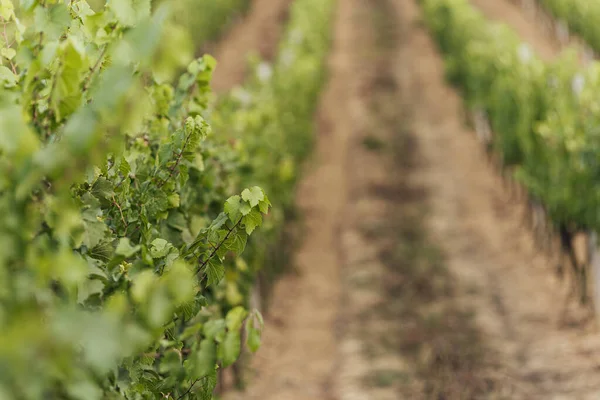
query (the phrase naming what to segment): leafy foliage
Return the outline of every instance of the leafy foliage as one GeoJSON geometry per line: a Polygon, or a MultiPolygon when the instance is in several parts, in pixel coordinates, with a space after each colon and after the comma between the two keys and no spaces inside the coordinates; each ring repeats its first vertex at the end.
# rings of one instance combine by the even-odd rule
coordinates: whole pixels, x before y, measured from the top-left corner
{"type": "Polygon", "coordinates": [[[600,51],[600,28],[597,23],[600,17],[600,5],[598,2],[582,0],[537,0],[555,17],[568,24],[569,29],[581,36],[595,51],[600,51]]]}
{"type": "MultiPolygon", "coordinates": [[[[244,253],[245,262],[226,276],[226,285],[221,287],[223,295],[232,306],[241,303],[247,303],[258,270],[272,278],[285,266],[285,245],[282,240],[284,226],[290,215],[294,196],[294,189],[299,172],[299,165],[311,149],[313,134],[313,116],[324,77],[326,56],[329,45],[329,30],[334,1],[329,0],[295,0],[291,6],[289,23],[284,33],[277,59],[272,65],[260,60],[253,60],[254,74],[246,85],[233,91],[219,100],[211,117],[211,124],[216,130],[225,134],[230,145],[240,156],[239,187],[251,188],[241,194],[241,198],[255,204],[261,194],[250,189],[257,186],[262,187],[276,200],[260,231],[253,233],[253,246],[244,253]]],[[[254,212],[246,217],[249,229],[262,218],[260,213],[254,212]]],[[[225,207],[231,210],[237,210],[237,198],[225,207]]]]}
{"type": "MultiPolygon", "coordinates": [[[[225,194],[236,188],[233,179],[222,171],[234,172],[238,165],[216,155],[224,147],[214,139],[208,122],[209,82],[216,61],[208,56],[192,60],[190,41],[162,6],[151,12],[150,1],[113,1],[95,11],[86,1],[58,2],[21,2],[17,13],[10,0],[1,0],[0,14],[6,29],[0,78],[0,211],[7,217],[0,220],[0,397],[29,399],[50,398],[89,399],[112,398],[180,398],[185,395],[210,399],[216,380],[216,367],[231,364],[240,354],[241,331],[249,312],[240,307],[222,310],[212,288],[224,278],[226,264],[243,252],[249,235],[259,226],[271,205],[262,188],[252,187],[237,197],[239,213],[221,209],[232,202],[225,194]]],[[[253,349],[263,325],[252,323],[248,327],[253,349]]]]}
{"type": "MultiPolygon", "coordinates": [[[[219,370],[235,362],[244,346],[254,352],[259,348],[264,322],[259,312],[247,310],[249,289],[283,226],[285,211],[291,204],[297,166],[309,149],[313,111],[323,74],[332,1],[296,0],[276,65],[257,64],[256,74],[243,89],[213,104],[208,86],[216,63],[210,56],[192,58],[193,49],[217,29],[192,41],[188,35],[195,18],[182,21],[180,11],[189,1],[167,2],[177,10],[173,17],[167,7],[152,5],[149,0],[45,2],[0,0],[0,17],[6,29],[1,50],[0,87],[0,210],[5,216],[0,224],[0,397],[29,399],[48,398],[88,399],[211,398],[219,370]],[[273,206],[263,188],[277,196],[273,206]]],[[[230,14],[246,1],[209,2],[196,12],[230,14]]]]}
{"type": "Polygon", "coordinates": [[[494,133],[494,144],[508,166],[513,166],[517,178],[526,185],[531,194],[543,202],[555,224],[573,224],[579,228],[600,229],[600,216],[597,211],[600,198],[600,167],[599,161],[600,142],[597,127],[600,122],[600,106],[597,96],[600,83],[600,65],[594,62],[587,68],[580,67],[574,51],[568,51],[552,63],[543,63],[506,27],[490,23],[464,0],[423,0],[426,20],[445,54],[449,78],[462,89],[468,106],[483,109],[490,119],[494,133]]]}
{"type": "MultiPolygon", "coordinates": [[[[186,28],[190,36],[193,37],[196,44],[203,44],[208,41],[215,38],[230,22],[233,17],[246,11],[250,4],[251,0],[178,0],[172,5],[175,22],[180,25],[186,28]]],[[[165,2],[168,0],[159,0],[165,2]]]]}

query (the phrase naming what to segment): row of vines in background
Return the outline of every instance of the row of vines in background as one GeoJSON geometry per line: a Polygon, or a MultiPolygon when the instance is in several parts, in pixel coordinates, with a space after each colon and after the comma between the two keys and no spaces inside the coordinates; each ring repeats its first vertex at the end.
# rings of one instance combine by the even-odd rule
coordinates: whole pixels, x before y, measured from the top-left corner
{"type": "Polygon", "coordinates": [[[175,23],[186,28],[190,36],[193,40],[197,50],[202,48],[206,43],[213,40],[230,25],[233,19],[245,13],[252,0],[179,0],[175,1],[163,0],[158,0],[158,4],[168,2],[172,9],[173,18],[175,23]]]}
{"type": "Polygon", "coordinates": [[[260,185],[277,201],[263,227],[253,238],[254,246],[246,252],[245,257],[252,271],[251,278],[241,281],[232,276],[228,293],[240,293],[247,302],[259,271],[262,277],[261,300],[266,300],[269,284],[286,265],[286,254],[291,244],[285,241],[285,229],[289,227],[287,223],[293,216],[294,188],[300,171],[299,166],[311,149],[313,137],[313,114],[318,103],[319,92],[325,77],[326,67],[325,62],[329,44],[329,32],[333,4],[332,0],[296,0],[291,6],[289,22],[279,46],[278,55],[272,66],[257,59],[253,61],[253,74],[246,84],[221,97],[216,104],[211,123],[215,130],[222,132],[242,156],[239,176],[243,186],[260,185]],[[236,288],[231,286],[242,284],[236,288]]]}
{"type": "MultiPolygon", "coordinates": [[[[218,287],[218,295],[226,309],[240,305],[251,305],[253,294],[265,308],[270,285],[285,268],[291,244],[287,239],[286,232],[294,212],[293,205],[296,184],[302,162],[308,154],[312,146],[314,126],[313,114],[318,103],[319,93],[325,77],[330,25],[334,2],[330,0],[295,0],[291,5],[289,21],[279,46],[278,56],[272,65],[254,59],[253,74],[244,85],[217,99],[211,114],[210,123],[214,130],[220,132],[236,154],[238,164],[235,175],[238,180],[238,187],[260,186],[276,200],[260,230],[253,235],[252,245],[247,248],[242,259],[237,259],[236,268],[230,269],[218,287]],[[256,285],[259,278],[262,284],[258,291],[256,285]]],[[[243,384],[240,371],[236,370],[236,383],[243,384]]]]}
{"type": "MultiPolygon", "coordinates": [[[[426,22],[446,56],[447,77],[461,89],[467,106],[471,109],[483,111],[489,120],[493,134],[490,145],[500,155],[503,165],[514,173],[515,178],[524,185],[534,200],[542,204],[556,228],[600,231],[600,139],[597,128],[600,124],[600,65],[594,62],[584,68],[579,64],[575,49],[568,49],[555,61],[545,64],[507,26],[490,23],[465,0],[422,0],[426,22]]],[[[581,278],[581,294],[585,298],[587,282],[581,278]]]]}
{"type": "Polygon", "coordinates": [[[600,25],[597,24],[600,19],[600,2],[587,0],[533,0],[538,2],[557,19],[567,24],[568,28],[579,36],[588,43],[595,52],[600,52],[600,25]]]}
{"type": "Polygon", "coordinates": [[[284,212],[290,205],[298,163],[310,145],[311,116],[322,77],[331,1],[296,0],[276,65],[259,64],[256,75],[244,89],[214,103],[208,86],[216,63],[210,56],[192,58],[198,43],[189,34],[190,25],[177,23],[184,0],[151,4],[150,0],[97,2],[20,1],[0,0],[0,15],[3,25],[0,74],[0,211],[4,217],[0,221],[0,399],[64,398],[69,399],[210,399],[217,382],[217,371],[237,361],[244,343],[251,350],[258,348],[263,321],[258,312],[248,310],[248,293],[270,247],[282,227],[284,212]]]}

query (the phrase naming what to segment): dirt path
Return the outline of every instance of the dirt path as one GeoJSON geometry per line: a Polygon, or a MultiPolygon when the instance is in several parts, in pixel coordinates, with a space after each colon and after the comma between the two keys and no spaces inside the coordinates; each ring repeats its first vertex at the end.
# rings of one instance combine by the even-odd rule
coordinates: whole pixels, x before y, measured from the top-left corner
{"type": "Polygon", "coordinates": [[[250,9],[245,17],[237,23],[213,46],[206,50],[217,59],[218,65],[211,83],[214,90],[218,93],[227,90],[236,85],[242,83],[247,71],[247,57],[251,52],[255,52],[265,59],[272,59],[275,54],[282,28],[287,17],[287,12],[291,0],[252,0],[250,9]]]}
{"type": "Polygon", "coordinates": [[[330,79],[322,97],[318,118],[319,136],[312,162],[306,163],[314,168],[307,170],[298,190],[297,205],[303,217],[304,239],[293,259],[297,273],[284,276],[277,284],[271,299],[271,307],[262,345],[254,360],[258,368],[246,393],[229,393],[232,399],[288,400],[297,399],[326,399],[335,398],[331,390],[331,380],[337,357],[336,326],[341,290],[341,257],[338,238],[347,196],[345,169],[348,143],[353,134],[354,117],[347,111],[354,110],[357,94],[356,82],[353,78],[357,72],[353,52],[358,34],[352,30],[352,1],[340,1],[335,20],[334,43],[329,59],[330,79]]]}
{"type": "MultiPolygon", "coordinates": [[[[464,126],[461,99],[444,81],[442,60],[420,21],[418,7],[413,0],[338,0],[333,47],[330,59],[330,78],[320,103],[318,141],[314,159],[300,185],[298,203],[306,225],[306,234],[295,257],[298,274],[284,276],[276,286],[263,344],[252,364],[255,374],[246,393],[229,393],[225,399],[277,400],[498,399],[600,399],[600,339],[591,327],[558,325],[565,289],[553,274],[552,262],[535,251],[530,232],[523,225],[523,209],[507,195],[497,173],[486,159],[474,132],[464,126]]],[[[472,0],[491,17],[520,26],[519,33],[532,40],[535,49],[551,57],[557,52],[520,19],[518,8],[505,1],[472,0]]]]}
{"type": "Polygon", "coordinates": [[[491,368],[486,365],[483,343],[470,314],[461,308],[455,283],[446,266],[446,260],[439,246],[432,241],[426,226],[428,213],[426,189],[411,177],[421,166],[413,125],[414,111],[412,103],[420,88],[412,86],[412,75],[407,73],[407,63],[413,56],[408,34],[417,24],[417,20],[405,21],[396,0],[360,1],[354,6],[361,14],[361,34],[365,35],[365,22],[370,22],[372,38],[367,42],[372,48],[362,51],[361,57],[370,60],[369,73],[364,76],[361,97],[366,121],[356,130],[350,149],[346,171],[349,193],[345,211],[345,221],[340,238],[343,257],[343,301],[339,359],[335,387],[338,400],[367,399],[381,400],[404,399],[468,399],[483,393],[489,384],[491,368]]]}

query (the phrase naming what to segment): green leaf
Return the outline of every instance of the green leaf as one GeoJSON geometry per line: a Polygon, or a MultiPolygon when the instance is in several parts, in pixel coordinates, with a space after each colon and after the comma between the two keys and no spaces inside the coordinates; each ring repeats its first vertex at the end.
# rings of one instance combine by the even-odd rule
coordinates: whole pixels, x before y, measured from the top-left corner
{"type": "Polygon", "coordinates": [[[15,86],[18,80],[18,77],[8,68],[4,66],[0,66],[0,81],[7,87],[11,87],[15,86]]]}
{"type": "Polygon", "coordinates": [[[264,320],[262,315],[258,310],[254,310],[253,313],[254,317],[257,319],[259,324],[261,328],[264,326],[264,320]]]}
{"type": "Polygon", "coordinates": [[[179,194],[175,193],[169,195],[168,198],[169,203],[172,207],[176,208],[180,206],[180,198],[179,194]]]}
{"type": "Polygon", "coordinates": [[[211,247],[216,247],[224,237],[227,231],[223,230],[210,230],[208,233],[207,238],[211,247]]]}
{"type": "Polygon", "coordinates": [[[208,261],[205,266],[204,271],[206,275],[207,279],[207,285],[210,286],[214,284],[218,283],[223,279],[224,275],[224,266],[218,261],[213,258],[208,261]]]}
{"type": "Polygon", "coordinates": [[[245,299],[244,294],[240,293],[239,288],[236,282],[226,281],[225,297],[230,305],[239,305],[243,303],[245,299]]]}
{"type": "Polygon", "coordinates": [[[122,157],[120,161],[119,167],[119,171],[123,176],[124,178],[128,177],[131,171],[131,167],[126,158],[124,157],[122,157]]]}
{"type": "Polygon", "coordinates": [[[103,177],[99,177],[94,184],[91,190],[91,192],[95,197],[110,200],[115,193],[113,189],[113,185],[110,181],[103,177]]]}
{"type": "Polygon", "coordinates": [[[126,258],[128,258],[132,256],[137,253],[141,249],[141,245],[132,246],[129,238],[121,238],[117,246],[116,251],[115,249],[116,254],[124,256],[126,258]]]}
{"type": "Polygon", "coordinates": [[[131,293],[134,300],[139,303],[145,303],[148,301],[148,297],[151,291],[155,284],[157,277],[151,270],[145,270],[137,275],[132,288],[131,293]]]}
{"type": "Polygon", "coordinates": [[[214,400],[213,394],[217,384],[217,373],[216,368],[214,371],[203,379],[201,385],[201,393],[194,393],[198,396],[197,400],[214,400]]]}
{"type": "Polygon", "coordinates": [[[241,254],[244,250],[247,242],[247,235],[245,231],[237,230],[231,233],[227,239],[223,244],[222,247],[225,247],[228,251],[232,251],[237,254],[241,254]]]}
{"type": "Polygon", "coordinates": [[[201,323],[197,323],[190,326],[187,326],[184,330],[180,337],[181,340],[187,340],[187,339],[195,337],[200,332],[202,328],[202,324],[201,323]]]}
{"type": "Polygon", "coordinates": [[[247,332],[247,335],[246,344],[248,348],[251,352],[256,352],[259,348],[261,344],[261,332],[260,330],[253,327],[250,327],[247,332]]]}
{"type": "Polygon", "coordinates": [[[83,243],[87,248],[91,249],[98,245],[105,237],[108,232],[108,229],[105,223],[97,219],[92,219],[88,220],[84,220],[84,228],[83,243]]]}
{"type": "Polygon", "coordinates": [[[187,222],[183,213],[174,210],[169,213],[169,215],[167,219],[168,226],[181,232],[182,232],[187,229],[187,222]]]}
{"type": "Polygon", "coordinates": [[[199,351],[196,353],[195,362],[195,375],[198,377],[202,377],[207,376],[214,372],[216,365],[216,345],[215,341],[211,337],[206,339],[202,340],[199,351]]]}
{"type": "Polygon", "coordinates": [[[118,0],[108,2],[108,6],[114,13],[118,21],[125,26],[132,26],[144,19],[150,17],[151,0],[118,0]]]}
{"type": "Polygon", "coordinates": [[[47,8],[39,5],[35,8],[34,17],[34,22],[33,26],[36,32],[41,32],[51,40],[58,39],[67,28],[71,22],[71,18],[67,7],[64,3],[60,2],[47,8]]]}
{"type": "Polygon", "coordinates": [[[225,333],[226,325],[225,321],[222,318],[217,320],[211,320],[206,323],[204,327],[204,334],[207,338],[214,339],[218,341],[222,339],[223,334],[225,333]]]}
{"type": "Polygon", "coordinates": [[[158,239],[153,240],[151,244],[150,253],[153,259],[154,258],[160,258],[166,256],[169,252],[169,251],[172,246],[166,240],[161,238],[156,238],[158,239]]]}
{"type": "Polygon", "coordinates": [[[244,216],[248,215],[252,210],[252,208],[249,203],[243,202],[240,207],[240,213],[244,216]]]}
{"type": "Polygon", "coordinates": [[[249,318],[246,326],[247,330],[246,344],[250,351],[255,352],[260,348],[261,340],[262,330],[264,326],[264,321],[262,316],[259,312],[255,310],[249,318]]]}
{"type": "Polygon", "coordinates": [[[267,196],[265,195],[263,200],[261,202],[260,200],[259,207],[260,211],[264,214],[267,214],[270,206],[271,206],[271,204],[267,196]]]}
{"type": "Polygon", "coordinates": [[[239,331],[245,318],[247,317],[248,313],[243,307],[237,306],[228,312],[226,318],[226,325],[229,331],[239,331]]]}
{"type": "Polygon", "coordinates": [[[14,15],[14,7],[12,1],[8,0],[0,0],[0,17],[7,21],[11,20],[11,19],[14,15]]]}
{"type": "Polygon", "coordinates": [[[164,191],[160,190],[153,190],[149,195],[148,200],[146,204],[147,209],[150,216],[155,216],[169,209],[170,207],[169,201],[167,196],[164,191]]]}
{"type": "Polygon", "coordinates": [[[182,361],[180,353],[173,349],[169,349],[164,353],[163,357],[161,357],[158,371],[163,374],[175,373],[182,365],[182,361]]]}
{"type": "Polygon", "coordinates": [[[242,191],[242,197],[245,201],[249,202],[252,207],[256,207],[259,203],[260,202],[264,200],[264,194],[263,190],[259,187],[255,186],[249,189],[244,189],[244,191],[242,191]]]}
{"type": "Polygon", "coordinates": [[[0,54],[5,58],[9,60],[12,60],[15,56],[16,55],[16,51],[14,49],[10,48],[3,48],[0,50],[0,54]]]}
{"type": "Polygon", "coordinates": [[[220,213],[211,224],[208,229],[213,230],[217,230],[221,228],[227,221],[228,219],[227,214],[223,213],[220,213]]]}
{"type": "Polygon", "coordinates": [[[161,288],[151,293],[148,303],[146,304],[148,312],[148,322],[154,327],[159,327],[167,322],[173,310],[173,306],[164,288],[161,288]]]}
{"type": "Polygon", "coordinates": [[[57,119],[62,119],[76,111],[81,103],[82,93],[80,89],[81,78],[86,69],[85,46],[77,39],[71,36],[65,41],[60,43],[58,51],[61,59],[60,66],[55,75],[54,89],[51,98],[51,106],[55,112],[57,119]]]}
{"type": "Polygon", "coordinates": [[[223,358],[222,363],[224,368],[225,368],[231,365],[236,361],[240,354],[241,346],[241,340],[239,331],[229,331],[226,335],[221,347],[223,358]]]}
{"type": "Polygon", "coordinates": [[[21,10],[30,11],[30,10],[37,1],[38,0],[20,0],[19,2],[21,10]]]}
{"type": "Polygon", "coordinates": [[[165,276],[173,301],[177,305],[188,303],[194,300],[196,290],[194,286],[196,282],[193,274],[189,266],[184,262],[180,260],[176,260],[165,274],[165,276]]]}
{"type": "Polygon", "coordinates": [[[229,216],[229,218],[233,223],[237,223],[239,219],[240,215],[241,200],[239,195],[235,195],[230,197],[225,203],[224,208],[225,213],[229,216]]]}
{"type": "Polygon", "coordinates": [[[246,231],[248,235],[252,234],[256,227],[259,227],[262,223],[262,215],[259,210],[253,209],[250,213],[243,218],[242,223],[244,224],[246,231]]]}
{"type": "Polygon", "coordinates": [[[92,380],[86,380],[77,381],[70,384],[67,389],[71,398],[79,400],[99,400],[102,398],[103,392],[92,380]]]}

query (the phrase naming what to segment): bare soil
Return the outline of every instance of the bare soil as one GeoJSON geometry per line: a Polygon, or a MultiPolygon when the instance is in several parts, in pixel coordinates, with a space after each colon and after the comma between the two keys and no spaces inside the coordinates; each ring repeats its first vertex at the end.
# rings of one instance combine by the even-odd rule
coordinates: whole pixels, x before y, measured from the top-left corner
{"type": "MultiPolygon", "coordinates": [[[[283,276],[274,289],[262,347],[252,362],[250,384],[246,392],[228,392],[226,399],[284,400],[427,399],[600,399],[600,338],[592,324],[583,324],[574,313],[569,325],[559,323],[567,287],[554,274],[554,260],[537,250],[525,223],[523,205],[508,194],[496,170],[488,161],[474,132],[466,126],[460,96],[444,82],[443,61],[420,19],[420,11],[414,0],[338,0],[329,65],[329,80],[324,90],[317,118],[318,141],[298,191],[298,204],[306,229],[293,260],[296,273],[283,276]]],[[[514,4],[504,0],[472,0],[490,18],[512,25],[543,57],[552,58],[559,52],[552,40],[539,34],[514,4]]],[[[240,72],[228,74],[233,83],[240,72]]],[[[228,59],[220,59],[224,69],[228,59]]]]}
{"type": "Polygon", "coordinates": [[[207,49],[217,60],[218,64],[211,83],[213,90],[218,93],[223,92],[242,83],[246,75],[248,67],[248,58],[251,54],[255,54],[266,60],[271,60],[275,55],[282,29],[287,18],[287,13],[291,0],[252,0],[250,8],[245,16],[235,24],[212,46],[207,49]]]}

